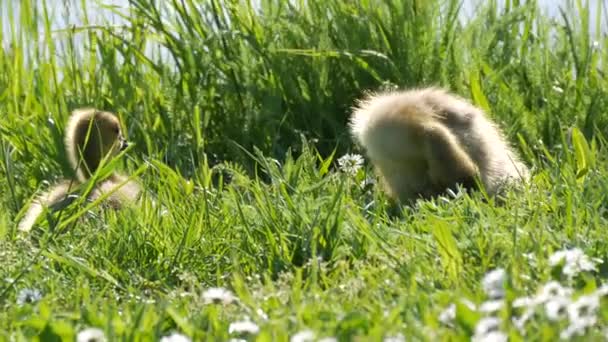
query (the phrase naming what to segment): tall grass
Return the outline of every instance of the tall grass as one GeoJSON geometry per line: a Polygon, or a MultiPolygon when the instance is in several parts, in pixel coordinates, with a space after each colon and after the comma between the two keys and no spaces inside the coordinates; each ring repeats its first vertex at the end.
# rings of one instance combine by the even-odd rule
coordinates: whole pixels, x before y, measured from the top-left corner
{"type": "MultiPolygon", "coordinates": [[[[608,89],[603,70],[608,48],[605,36],[592,36],[588,27],[601,25],[601,7],[592,13],[585,1],[570,1],[558,19],[545,16],[535,1],[487,1],[468,22],[462,19],[460,1],[279,1],[169,1],[131,0],[123,8],[82,0],[76,25],[56,29],[52,13],[58,15],[51,1],[0,1],[3,25],[0,54],[0,158],[0,339],[70,340],[85,327],[100,327],[109,339],[150,340],[178,331],[197,340],[226,340],[239,334],[229,332],[230,323],[247,318],[259,325],[260,333],[243,336],[249,340],[287,340],[297,332],[310,329],[319,337],[379,340],[401,334],[412,339],[470,339],[483,314],[466,306],[464,297],[478,304],[486,299],[480,279],[490,270],[503,267],[508,275],[506,301],[496,315],[502,318],[501,329],[513,339],[555,340],[568,322],[553,322],[541,313],[528,323],[526,335],[511,321],[521,313],[510,304],[554,278],[573,288],[576,295],[594,291],[607,275],[605,266],[571,279],[560,277],[558,268],[549,267],[549,256],[556,250],[578,246],[591,256],[606,259],[608,246],[603,238],[607,220],[606,102],[608,89]],[[395,212],[377,186],[362,186],[374,177],[369,167],[351,175],[336,168],[335,158],[356,150],[345,128],[351,105],[367,91],[434,85],[450,88],[487,110],[534,169],[534,179],[524,190],[509,192],[504,206],[475,193],[423,201],[395,212]],[[31,237],[18,235],[15,222],[32,196],[58,178],[72,175],[63,150],[63,130],[70,110],[89,105],[117,112],[134,146],[120,162],[127,171],[138,172],[148,193],[139,206],[116,212],[74,205],[44,217],[31,237]],[[201,293],[214,286],[230,289],[239,302],[224,305],[206,303],[201,293]],[[98,23],[91,16],[99,6],[121,18],[112,23],[98,23]],[[455,301],[457,318],[447,326],[439,322],[439,312],[455,301]],[[22,303],[24,289],[38,289],[43,297],[30,296],[34,303],[22,303]]],[[[588,338],[600,337],[606,324],[606,306],[601,304],[597,324],[586,331],[588,338]]]]}

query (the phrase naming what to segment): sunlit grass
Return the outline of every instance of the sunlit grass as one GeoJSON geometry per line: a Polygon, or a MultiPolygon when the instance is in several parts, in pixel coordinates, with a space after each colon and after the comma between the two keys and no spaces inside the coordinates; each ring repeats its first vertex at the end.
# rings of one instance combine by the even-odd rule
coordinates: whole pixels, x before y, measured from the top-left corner
{"type": "MultiPolygon", "coordinates": [[[[466,24],[459,17],[459,1],[263,1],[255,8],[246,1],[162,2],[130,0],[128,8],[107,7],[123,19],[111,24],[95,24],[83,13],[78,26],[55,29],[51,23],[52,3],[17,2],[1,1],[6,30],[1,32],[0,69],[0,134],[0,340],[48,340],[103,335],[110,340],[155,340],[180,334],[196,340],[229,340],[286,341],[295,336],[344,340],[437,339],[468,340],[487,327],[514,340],[553,340],[579,330],[590,338],[604,337],[608,326],[605,297],[606,259],[608,168],[606,142],[608,85],[602,70],[607,54],[605,37],[591,35],[586,28],[601,21],[577,0],[559,21],[544,17],[533,2],[500,8],[491,0],[466,24]],[[502,206],[480,192],[450,195],[395,209],[379,189],[369,164],[361,167],[357,149],[346,132],[346,119],[355,100],[369,90],[442,84],[484,108],[500,125],[533,170],[533,180],[522,189],[509,191],[502,206]],[[134,147],[118,162],[125,171],[138,172],[147,192],[140,205],[116,212],[74,205],[43,218],[30,236],[20,236],[15,229],[25,204],[57,179],[72,175],[63,151],[63,131],[69,111],[84,105],[117,112],[134,147]],[[555,261],[555,251],[580,249],[575,259],[587,261],[580,274],[555,261]],[[559,303],[588,305],[584,314],[558,316],[559,303]],[[548,283],[566,288],[563,297],[538,299],[548,283]],[[517,305],[525,297],[537,299],[535,308],[517,305]],[[587,326],[580,330],[570,327],[576,322],[587,326]]],[[[100,4],[81,1],[82,8],[100,4]]]]}

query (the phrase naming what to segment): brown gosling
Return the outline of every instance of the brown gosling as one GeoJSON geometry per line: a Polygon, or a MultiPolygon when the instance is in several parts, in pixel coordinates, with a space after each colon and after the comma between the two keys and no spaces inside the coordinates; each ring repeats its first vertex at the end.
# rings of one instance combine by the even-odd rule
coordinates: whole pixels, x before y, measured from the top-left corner
{"type": "Polygon", "coordinates": [[[419,198],[427,199],[455,189],[458,183],[468,189],[476,187],[477,181],[481,182],[489,195],[495,195],[508,184],[515,184],[529,177],[529,171],[505,139],[499,129],[481,110],[462,98],[439,88],[424,88],[404,91],[373,94],[358,102],[352,114],[349,124],[351,133],[355,139],[365,150],[379,176],[384,189],[392,199],[410,203],[419,198]]]}
{"type": "MultiPolygon", "coordinates": [[[[99,167],[104,159],[115,156],[128,146],[123,136],[119,120],[114,114],[94,109],[78,109],[73,112],[66,127],[65,140],[66,153],[71,166],[77,175],[75,180],[63,180],[35,199],[18,225],[19,230],[25,232],[30,231],[37,219],[43,212],[45,207],[55,210],[64,205],[70,198],[70,194],[77,186],[88,181],[99,167]]],[[[124,176],[114,172],[105,179],[97,184],[88,196],[89,201],[97,199],[106,193],[110,193],[106,199],[106,203],[113,208],[120,208],[127,202],[133,202],[137,200],[141,192],[140,185],[124,176]]]]}

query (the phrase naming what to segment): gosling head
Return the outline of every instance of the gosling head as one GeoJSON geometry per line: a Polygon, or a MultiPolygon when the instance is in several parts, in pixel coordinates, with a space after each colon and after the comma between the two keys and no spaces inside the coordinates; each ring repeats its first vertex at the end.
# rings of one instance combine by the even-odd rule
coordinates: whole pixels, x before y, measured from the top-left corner
{"type": "Polygon", "coordinates": [[[109,157],[117,154],[128,145],[122,134],[120,123],[117,117],[111,113],[92,109],[80,109],[74,111],[69,120],[66,130],[66,141],[65,141],[68,157],[72,168],[76,170],[77,176],[80,181],[86,181],[97,169],[104,158],[109,155],[109,157]]]}

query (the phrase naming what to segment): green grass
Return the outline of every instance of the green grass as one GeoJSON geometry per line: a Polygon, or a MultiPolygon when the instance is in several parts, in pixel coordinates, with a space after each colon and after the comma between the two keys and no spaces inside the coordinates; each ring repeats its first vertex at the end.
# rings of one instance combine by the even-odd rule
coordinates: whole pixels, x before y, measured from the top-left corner
{"type": "MultiPolygon", "coordinates": [[[[229,324],[249,317],[261,330],[246,340],[283,341],[308,328],[318,336],[349,340],[376,340],[403,335],[409,340],[468,340],[483,314],[467,307],[465,298],[478,305],[486,300],[481,278],[496,267],[506,270],[506,305],[494,315],[502,319],[501,329],[513,340],[556,340],[569,320],[551,321],[540,307],[522,333],[511,320],[523,312],[511,304],[516,298],[533,294],[551,279],[573,288],[575,297],[590,293],[607,281],[607,264],[569,279],[548,263],[554,251],[577,247],[593,258],[607,259],[608,194],[608,83],[602,69],[608,58],[608,39],[589,35],[588,27],[599,25],[600,17],[591,17],[583,1],[573,1],[558,21],[545,17],[533,2],[507,1],[506,9],[489,0],[465,25],[459,21],[459,1],[301,1],[263,0],[256,9],[244,1],[171,1],[129,0],[129,10],[110,8],[124,17],[121,25],[93,25],[84,14],[78,26],[53,31],[46,3],[22,2],[19,16],[11,9],[15,1],[0,1],[9,29],[1,32],[0,83],[0,340],[69,340],[86,327],[100,327],[111,340],[156,340],[177,331],[198,340],[229,340],[229,324]],[[368,89],[442,85],[466,97],[489,112],[533,169],[534,177],[525,189],[509,191],[503,206],[486,199],[481,192],[420,202],[396,213],[377,186],[360,187],[373,173],[368,165],[353,175],[340,171],[335,160],[346,153],[359,151],[348,135],[345,124],[352,104],[368,89]],[[44,218],[30,237],[17,234],[16,222],[35,193],[71,173],[63,150],[63,131],[69,111],[82,106],[94,106],[119,113],[133,146],[118,162],[124,171],[138,173],[149,194],[139,206],[118,211],[74,205],[44,218]],[[203,293],[214,286],[231,290],[239,300],[229,304],[206,304],[203,293]],[[441,311],[456,302],[456,320],[449,326],[438,322],[441,311]],[[23,289],[37,289],[42,297],[32,303],[20,303],[23,289]]],[[[595,324],[583,339],[604,337],[608,326],[608,306],[602,298],[595,324]]],[[[97,3],[82,0],[82,8],[97,3]]]]}

